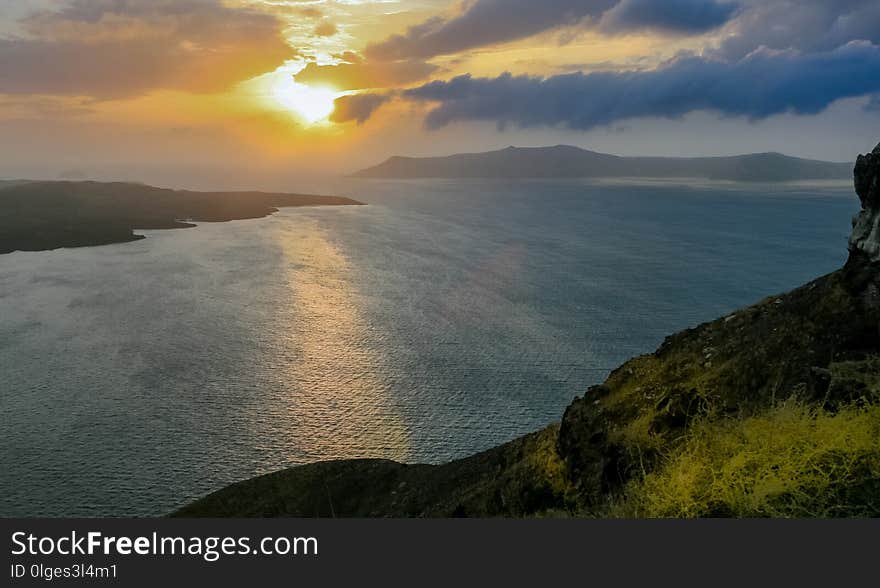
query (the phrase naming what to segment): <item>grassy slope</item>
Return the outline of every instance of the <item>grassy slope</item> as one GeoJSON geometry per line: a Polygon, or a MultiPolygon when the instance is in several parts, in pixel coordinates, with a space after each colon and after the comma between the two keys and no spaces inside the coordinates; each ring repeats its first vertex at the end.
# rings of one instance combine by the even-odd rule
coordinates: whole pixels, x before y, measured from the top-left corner
{"type": "Polygon", "coordinates": [[[829,427],[844,431],[850,422],[867,418],[878,431],[877,388],[880,313],[870,286],[852,271],[843,269],[781,296],[773,297],[734,314],[672,336],[655,353],[633,359],[611,374],[603,386],[596,387],[569,407],[563,419],[559,447],[578,486],[584,511],[596,515],[659,516],[679,515],[798,516],[814,510],[834,514],[862,514],[867,500],[831,511],[819,506],[832,494],[846,494],[848,486],[872,485],[880,474],[880,435],[873,435],[868,456],[847,455],[865,448],[864,444],[838,445],[822,440],[829,427]],[[788,473],[788,480],[748,509],[741,505],[763,485],[773,485],[768,473],[790,462],[784,460],[771,467],[768,459],[795,445],[830,448],[802,463],[802,471],[788,473]],[[692,484],[716,488],[717,493],[705,492],[702,501],[683,508],[664,507],[649,496],[663,483],[685,489],[684,476],[698,476],[692,484]],[[864,468],[851,478],[831,472],[842,463],[864,457],[864,468]],[[803,502],[785,510],[782,495],[788,492],[814,493],[816,503],[803,502]],[[819,487],[810,478],[816,469],[829,479],[829,485],[819,487]],[[737,483],[736,495],[725,495],[720,487],[737,483]],[[700,471],[684,467],[687,460],[702,462],[700,471]],[[730,480],[737,463],[743,466],[736,482],[730,480]],[[787,418],[799,418],[797,426],[782,426],[787,418]],[[768,437],[777,427],[780,434],[774,439],[768,437]],[[782,501],[772,508],[767,504],[778,499],[782,501]]]}
{"type": "Polygon", "coordinates": [[[508,516],[571,514],[593,516],[880,516],[880,301],[871,274],[849,268],[821,278],[791,292],[669,337],[656,352],[630,360],[568,407],[561,423],[475,456],[439,466],[403,465],[385,461],[346,461],[311,464],[235,484],[177,511],[178,516],[508,516]]]}
{"type": "Polygon", "coordinates": [[[833,411],[797,400],[788,401],[745,418],[701,419],[690,426],[681,442],[670,446],[658,468],[635,479],[627,485],[620,500],[612,505],[609,514],[635,517],[754,516],[800,517],[879,516],[880,509],[880,406],[851,404],[833,411]]]}

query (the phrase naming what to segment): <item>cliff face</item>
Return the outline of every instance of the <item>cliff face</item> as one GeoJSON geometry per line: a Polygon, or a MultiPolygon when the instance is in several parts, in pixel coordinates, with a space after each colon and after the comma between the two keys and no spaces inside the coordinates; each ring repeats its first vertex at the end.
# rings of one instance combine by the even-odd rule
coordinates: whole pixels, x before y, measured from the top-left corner
{"type": "Polygon", "coordinates": [[[456,516],[515,516],[556,514],[601,516],[880,516],[880,272],[877,227],[880,216],[880,146],[871,154],[859,157],[854,180],[863,208],[854,225],[846,267],[789,292],[667,338],[656,352],[629,360],[567,407],[560,424],[472,457],[439,466],[410,466],[373,460],[309,465],[237,484],[182,509],[183,516],[456,516]]]}
{"type": "Polygon", "coordinates": [[[860,200],[862,209],[853,220],[853,230],[848,243],[852,262],[875,262],[880,261],[880,144],[878,144],[871,153],[859,156],[854,169],[854,180],[855,188],[860,200]]]}

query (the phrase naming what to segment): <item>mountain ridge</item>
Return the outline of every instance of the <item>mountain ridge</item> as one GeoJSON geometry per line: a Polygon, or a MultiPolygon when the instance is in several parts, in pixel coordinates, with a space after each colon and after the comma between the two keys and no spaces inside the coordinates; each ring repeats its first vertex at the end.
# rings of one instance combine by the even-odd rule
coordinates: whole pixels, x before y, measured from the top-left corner
{"type": "Polygon", "coordinates": [[[634,177],[673,178],[695,178],[715,180],[776,182],[785,181],[831,179],[848,179],[852,171],[852,164],[798,158],[775,152],[754,153],[741,155],[701,157],[624,156],[602,153],[568,145],[556,145],[544,147],[518,147],[510,146],[500,150],[429,157],[392,156],[380,164],[357,171],[352,176],[363,178],[616,178],[634,177]]]}

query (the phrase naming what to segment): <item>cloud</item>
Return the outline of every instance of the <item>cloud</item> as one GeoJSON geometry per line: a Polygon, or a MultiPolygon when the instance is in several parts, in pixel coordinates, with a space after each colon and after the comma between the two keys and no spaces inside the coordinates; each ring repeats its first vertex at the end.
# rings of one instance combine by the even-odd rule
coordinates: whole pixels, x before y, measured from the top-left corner
{"type": "Polygon", "coordinates": [[[434,17],[409,28],[405,34],[394,35],[381,42],[368,45],[365,52],[369,58],[379,60],[393,60],[415,58],[428,58],[439,55],[452,54],[465,50],[525,38],[550,29],[575,24],[587,17],[596,17],[615,4],[618,0],[476,0],[467,5],[463,12],[451,18],[434,17]]]}
{"type": "Polygon", "coordinates": [[[655,31],[667,34],[687,35],[704,33],[723,27],[721,46],[706,49],[716,57],[729,60],[737,60],[762,47],[808,51],[828,51],[855,40],[866,40],[880,45],[880,3],[875,0],[504,0],[471,0],[458,14],[448,17],[433,17],[411,27],[405,32],[367,46],[365,54],[373,60],[425,59],[518,40],[563,27],[582,26],[607,34],[638,31],[655,31]]]}
{"type": "Polygon", "coordinates": [[[875,0],[746,0],[741,10],[725,31],[725,38],[720,47],[713,55],[730,60],[742,58],[760,47],[783,50],[796,49],[803,51],[827,51],[841,46],[853,40],[864,40],[880,45],[880,3],[875,0]]]}
{"type": "Polygon", "coordinates": [[[389,95],[377,94],[358,94],[354,95],[339,97],[335,102],[335,108],[330,118],[332,122],[339,123],[354,121],[361,124],[368,120],[374,112],[378,108],[390,99],[389,95]]]}
{"type": "Polygon", "coordinates": [[[505,74],[495,78],[474,78],[466,74],[447,81],[436,81],[402,92],[404,98],[436,104],[426,117],[427,128],[437,128],[459,121],[493,121],[501,127],[515,125],[522,127],[559,126],[585,130],[637,117],[677,118],[694,111],[712,111],[730,116],[742,116],[755,120],[782,113],[817,114],[839,99],[880,92],[880,47],[866,42],[854,42],[829,52],[804,54],[793,52],[758,51],[737,62],[724,62],[695,57],[679,58],[653,71],[579,73],[543,78],[505,74]]]}
{"type": "Polygon", "coordinates": [[[717,28],[729,21],[738,10],[738,4],[729,1],[685,0],[667,0],[661,3],[654,0],[623,0],[604,14],[599,25],[602,30],[608,32],[620,32],[649,29],[679,33],[701,33],[717,28]]]}
{"type": "Polygon", "coordinates": [[[323,17],[323,13],[320,9],[313,7],[304,7],[298,9],[297,12],[302,16],[310,18],[319,18],[323,17]]]}
{"type": "Polygon", "coordinates": [[[368,45],[364,53],[373,60],[390,60],[417,58],[424,59],[526,38],[550,30],[573,25],[602,22],[602,29],[613,32],[625,30],[648,29],[671,31],[685,34],[698,33],[713,29],[727,22],[737,10],[737,4],[731,0],[613,0],[474,0],[461,13],[451,18],[434,17],[409,28],[405,34],[394,35],[381,42],[368,45]]]}
{"type": "Polygon", "coordinates": [[[315,36],[323,37],[327,37],[332,36],[337,34],[338,30],[337,26],[330,21],[325,20],[322,21],[315,27],[314,32],[315,36]]]}
{"type": "Polygon", "coordinates": [[[880,113],[880,92],[871,96],[869,100],[864,107],[866,111],[880,113]]]}
{"type": "Polygon", "coordinates": [[[423,80],[440,69],[439,67],[419,60],[412,60],[388,62],[366,62],[356,55],[347,53],[349,61],[333,65],[320,65],[311,61],[296,77],[297,81],[312,85],[328,85],[340,90],[347,90],[394,87],[423,80]]]}
{"type": "Polygon", "coordinates": [[[280,23],[275,17],[244,8],[232,8],[216,0],[75,0],[60,10],[39,12],[19,22],[27,36],[0,39],[0,93],[18,94],[79,95],[105,99],[140,95],[156,89],[171,89],[195,92],[220,91],[237,82],[274,69],[294,53],[281,37],[280,23]]]}
{"type": "Polygon", "coordinates": [[[7,120],[25,120],[29,119],[52,120],[69,119],[94,113],[94,103],[89,99],[84,99],[80,97],[62,96],[40,96],[6,95],[0,93],[0,119],[7,120]]]}

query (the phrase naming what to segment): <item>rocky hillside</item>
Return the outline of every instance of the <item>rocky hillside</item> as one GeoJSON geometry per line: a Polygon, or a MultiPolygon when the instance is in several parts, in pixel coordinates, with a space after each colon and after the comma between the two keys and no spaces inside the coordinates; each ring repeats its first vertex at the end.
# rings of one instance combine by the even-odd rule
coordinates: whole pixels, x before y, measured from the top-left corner
{"type": "Polygon", "coordinates": [[[880,239],[876,229],[880,212],[880,144],[871,154],[860,156],[855,169],[855,184],[863,209],[855,219],[846,266],[797,289],[667,338],[657,351],[626,362],[567,408],[559,424],[469,458],[437,466],[400,464],[378,460],[346,461],[311,464],[232,485],[176,512],[181,516],[528,516],[537,515],[632,516],[880,516],[880,239]]]}

